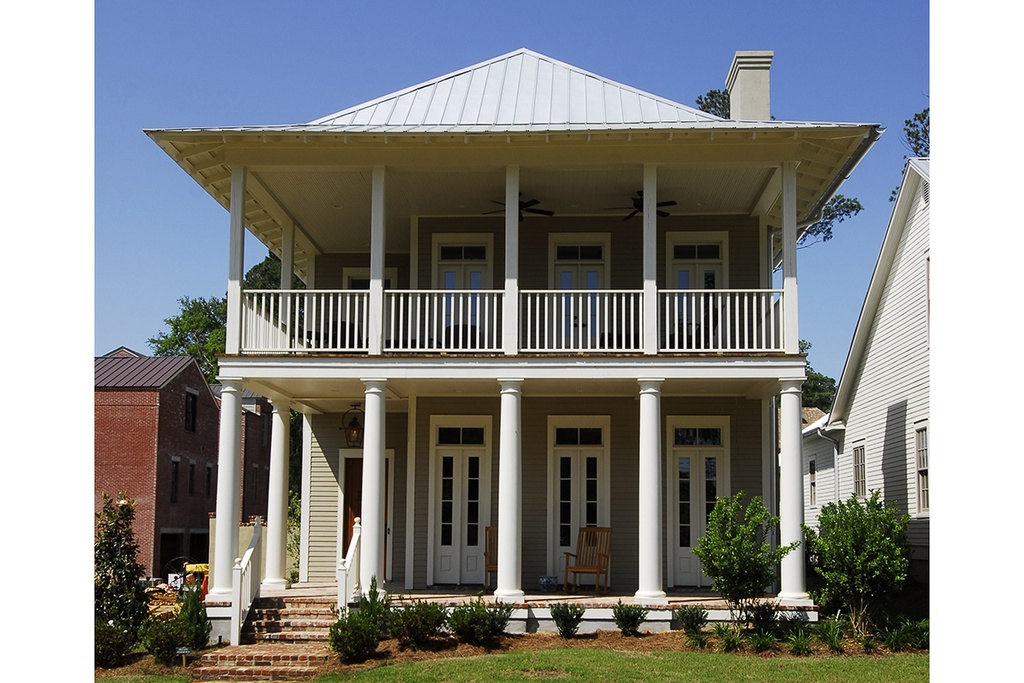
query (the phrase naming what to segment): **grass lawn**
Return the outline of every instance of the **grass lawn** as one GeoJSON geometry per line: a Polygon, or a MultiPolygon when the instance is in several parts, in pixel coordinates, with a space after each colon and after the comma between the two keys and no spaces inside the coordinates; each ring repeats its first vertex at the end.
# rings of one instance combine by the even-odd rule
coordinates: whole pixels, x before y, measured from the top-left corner
{"type": "Polygon", "coordinates": [[[590,649],[556,649],[552,650],[523,651],[460,659],[437,660],[408,664],[380,666],[374,669],[335,674],[318,679],[318,683],[341,681],[456,681],[520,681],[526,678],[551,678],[586,681],[687,681],[691,683],[742,682],[824,683],[869,680],[873,683],[929,681],[929,656],[920,654],[894,655],[879,657],[857,656],[815,657],[766,657],[717,653],[671,652],[632,653],[590,649]]]}

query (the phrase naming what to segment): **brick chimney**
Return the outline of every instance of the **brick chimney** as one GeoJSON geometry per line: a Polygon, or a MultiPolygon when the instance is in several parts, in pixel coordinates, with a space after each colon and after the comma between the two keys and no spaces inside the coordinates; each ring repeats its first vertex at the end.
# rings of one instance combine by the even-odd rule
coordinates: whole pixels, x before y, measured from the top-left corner
{"type": "Polygon", "coordinates": [[[759,51],[736,51],[726,82],[726,88],[729,94],[731,120],[770,120],[770,90],[769,71],[774,54],[773,50],[763,50],[759,51]]]}

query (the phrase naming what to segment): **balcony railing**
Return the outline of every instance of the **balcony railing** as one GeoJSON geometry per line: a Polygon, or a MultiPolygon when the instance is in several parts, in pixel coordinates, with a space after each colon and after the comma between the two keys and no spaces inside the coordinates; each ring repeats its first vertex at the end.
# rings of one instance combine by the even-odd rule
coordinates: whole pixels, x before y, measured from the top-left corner
{"type": "MultiPolygon", "coordinates": [[[[260,354],[323,353],[369,353],[370,308],[368,291],[308,290],[246,291],[243,298],[242,353],[260,354]]],[[[658,353],[735,353],[782,352],[785,347],[782,290],[663,290],[658,293],[657,349],[658,353]]],[[[644,353],[643,293],[638,290],[532,290],[519,292],[519,351],[527,353],[644,353]]],[[[504,292],[497,290],[386,290],[384,296],[381,326],[383,352],[491,354],[503,352],[504,292]]]]}

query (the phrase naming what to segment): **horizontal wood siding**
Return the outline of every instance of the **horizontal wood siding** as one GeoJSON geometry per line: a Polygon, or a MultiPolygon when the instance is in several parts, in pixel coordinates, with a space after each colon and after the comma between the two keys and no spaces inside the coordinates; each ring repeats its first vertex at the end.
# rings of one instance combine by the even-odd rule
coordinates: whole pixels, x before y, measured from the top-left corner
{"type": "Polygon", "coordinates": [[[827,440],[815,435],[803,439],[803,490],[805,506],[805,523],[812,526],[816,525],[821,508],[831,502],[837,502],[835,482],[836,478],[834,445],[827,440]],[[810,485],[809,462],[813,460],[816,466],[816,486],[817,496],[815,505],[810,504],[810,485]]]}
{"type": "Polygon", "coordinates": [[[911,543],[916,546],[928,546],[928,516],[918,512],[915,434],[917,429],[926,425],[929,415],[929,354],[927,296],[927,255],[929,246],[928,205],[919,188],[897,251],[871,331],[864,361],[851,400],[843,449],[840,459],[840,496],[845,499],[853,493],[852,452],[855,445],[864,445],[868,491],[879,489],[886,502],[910,513],[916,520],[910,531],[911,543]]]}
{"type": "MultiPolygon", "coordinates": [[[[343,277],[344,270],[348,268],[370,268],[370,254],[366,253],[326,254],[316,256],[315,267],[315,286],[308,286],[307,289],[346,289],[343,277]]],[[[409,259],[407,254],[390,253],[385,256],[385,268],[396,268],[398,275],[398,282],[390,284],[392,289],[404,289],[409,287],[409,259]]]]}

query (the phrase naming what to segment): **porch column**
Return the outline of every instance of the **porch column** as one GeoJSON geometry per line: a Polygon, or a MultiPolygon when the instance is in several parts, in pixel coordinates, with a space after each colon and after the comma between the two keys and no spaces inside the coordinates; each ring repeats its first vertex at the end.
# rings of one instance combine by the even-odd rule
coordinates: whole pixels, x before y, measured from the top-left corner
{"type": "Polygon", "coordinates": [[[228,270],[226,335],[225,354],[238,354],[241,348],[242,292],[242,282],[244,275],[244,237],[245,191],[247,171],[245,166],[232,167],[229,205],[229,259],[228,270]]]}
{"type": "Polygon", "coordinates": [[[372,169],[371,188],[370,262],[368,346],[368,354],[373,355],[381,355],[383,346],[384,295],[383,290],[384,275],[385,223],[385,167],[377,166],[372,169]]]}
{"type": "Polygon", "coordinates": [[[283,227],[282,232],[281,262],[280,285],[280,290],[287,290],[292,289],[294,266],[294,242],[295,224],[291,221],[286,221],[283,227]]]}
{"type": "Polygon", "coordinates": [[[505,217],[505,279],[502,312],[502,342],[504,354],[513,355],[518,354],[519,334],[519,292],[518,283],[519,261],[519,222],[518,218],[519,194],[519,166],[512,165],[506,168],[505,217]]]}
{"type": "Polygon", "coordinates": [[[805,554],[801,525],[804,519],[802,464],[801,409],[801,393],[802,380],[781,381],[779,483],[780,545],[784,546],[798,540],[801,544],[781,560],[781,591],[778,597],[783,605],[808,605],[812,603],[806,589],[805,566],[805,554]]]}
{"type": "Polygon", "coordinates": [[[664,602],[666,598],[663,579],[662,526],[662,470],[661,447],[660,390],[663,379],[640,379],[639,454],[639,527],[638,532],[639,585],[634,597],[645,602],[664,602]]]}
{"type": "Polygon", "coordinates": [[[782,167],[782,232],[784,339],[784,352],[792,354],[799,353],[798,306],[797,283],[797,242],[796,187],[795,164],[791,162],[783,162],[782,167]]]}
{"type": "Polygon", "coordinates": [[[289,466],[290,438],[290,402],[280,401],[273,401],[268,503],[266,534],[266,554],[265,575],[261,585],[266,587],[279,588],[286,588],[290,583],[287,577],[287,559],[289,466]]]}
{"type": "Polygon", "coordinates": [[[231,600],[234,561],[239,555],[238,541],[239,535],[240,506],[241,432],[241,383],[236,380],[221,380],[222,386],[221,397],[217,484],[216,525],[211,585],[208,594],[212,600],[231,600]]]}
{"type": "Polygon", "coordinates": [[[362,525],[359,580],[364,595],[369,589],[372,577],[376,577],[378,590],[384,592],[384,567],[383,562],[386,518],[384,505],[385,485],[385,379],[363,379],[365,386],[365,429],[364,427],[361,519],[362,525]]]}
{"type": "Polygon", "coordinates": [[[524,379],[499,379],[501,386],[500,413],[498,517],[498,555],[497,586],[494,594],[495,600],[507,602],[518,602],[523,600],[525,594],[521,587],[521,505],[522,491],[521,468],[521,387],[524,379]]]}
{"type": "Polygon", "coordinates": [[[652,164],[645,164],[643,181],[644,185],[642,218],[643,222],[643,345],[644,355],[655,355],[658,351],[658,345],[657,234],[657,167],[652,164]]]}

